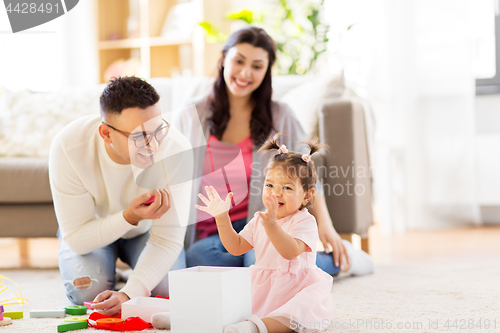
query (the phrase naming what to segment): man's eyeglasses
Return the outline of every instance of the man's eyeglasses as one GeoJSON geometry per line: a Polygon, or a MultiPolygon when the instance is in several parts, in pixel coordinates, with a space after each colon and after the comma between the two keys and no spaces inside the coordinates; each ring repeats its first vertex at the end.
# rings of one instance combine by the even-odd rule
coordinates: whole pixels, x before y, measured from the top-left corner
{"type": "Polygon", "coordinates": [[[147,146],[151,141],[153,137],[159,142],[164,139],[167,135],[170,127],[170,124],[166,120],[162,119],[164,123],[161,127],[157,128],[154,133],[139,132],[135,133],[131,133],[119,130],[108,124],[104,122],[101,122],[116,131],[124,135],[134,141],[136,147],[141,148],[147,146]]]}

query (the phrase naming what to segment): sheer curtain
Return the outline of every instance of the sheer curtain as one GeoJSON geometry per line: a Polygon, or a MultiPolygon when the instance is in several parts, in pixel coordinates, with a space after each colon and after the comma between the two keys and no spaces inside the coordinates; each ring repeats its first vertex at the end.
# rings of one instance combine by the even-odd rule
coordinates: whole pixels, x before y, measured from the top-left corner
{"type": "Polygon", "coordinates": [[[43,91],[56,90],[71,85],[79,85],[94,84],[98,83],[97,62],[97,55],[95,37],[95,28],[93,8],[94,1],[79,1],[76,7],[62,16],[51,21],[23,32],[12,34],[7,15],[4,5],[0,7],[0,86],[13,90],[28,89],[35,91],[43,91]]]}
{"type": "Polygon", "coordinates": [[[477,195],[474,110],[475,82],[472,63],[473,47],[471,15],[475,0],[352,0],[333,0],[328,4],[332,26],[344,36],[335,56],[343,65],[348,83],[362,93],[372,104],[376,118],[376,131],[374,164],[374,188],[376,207],[376,216],[384,233],[402,232],[408,229],[440,228],[479,223],[480,219],[477,195]],[[345,30],[350,24],[355,24],[350,31],[345,30]]]}

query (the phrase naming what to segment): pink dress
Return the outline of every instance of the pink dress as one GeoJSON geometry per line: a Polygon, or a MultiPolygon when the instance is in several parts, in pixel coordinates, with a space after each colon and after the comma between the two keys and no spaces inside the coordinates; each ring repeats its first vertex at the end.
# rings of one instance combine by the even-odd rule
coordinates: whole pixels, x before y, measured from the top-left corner
{"type": "Polygon", "coordinates": [[[302,241],[308,246],[307,250],[292,260],[285,260],[274,247],[267,235],[258,215],[251,220],[239,234],[255,248],[256,264],[251,266],[252,296],[252,313],[262,318],[274,318],[297,332],[315,332],[330,324],[333,313],[333,308],[330,294],[333,282],[333,278],[316,266],[316,245],[318,238],[318,230],[315,218],[305,208],[276,221],[287,234],[302,241]]]}

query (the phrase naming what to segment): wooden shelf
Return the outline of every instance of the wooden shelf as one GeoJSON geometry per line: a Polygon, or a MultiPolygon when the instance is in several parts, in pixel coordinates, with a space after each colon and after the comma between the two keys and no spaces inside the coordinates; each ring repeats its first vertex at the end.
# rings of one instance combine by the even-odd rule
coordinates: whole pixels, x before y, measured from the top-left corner
{"type": "Polygon", "coordinates": [[[192,44],[192,40],[170,38],[164,37],[151,37],[149,40],[149,45],[152,46],[164,46],[175,45],[192,44]]]}
{"type": "Polygon", "coordinates": [[[124,39],[116,40],[102,41],[98,42],[98,50],[119,49],[135,48],[139,48],[142,46],[143,40],[144,39],[138,38],[135,38],[131,39],[124,39]]]}
{"type": "MultiPolygon", "coordinates": [[[[177,4],[177,0],[95,0],[96,25],[99,65],[99,77],[101,83],[105,82],[104,74],[107,68],[114,62],[120,59],[125,60],[133,57],[138,59],[141,64],[140,73],[135,73],[146,79],[153,77],[173,76],[188,70],[194,75],[199,76],[213,75],[215,67],[220,56],[220,50],[221,44],[210,44],[206,42],[203,29],[198,26],[194,26],[191,38],[177,38],[173,36],[160,36],[164,23],[170,12],[177,4]],[[133,33],[129,29],[133,26],[137,27],[133,33]],[[135,38],[126,38],[131,35],[135,38]]],[[[231,8],[231,0],[191,0],[195,9],[192,14],[201,21],[209,21],[218,26],[222,27],[222,31],[228,33],[231,24],[225,20],[224,16],[231,8]]]]}

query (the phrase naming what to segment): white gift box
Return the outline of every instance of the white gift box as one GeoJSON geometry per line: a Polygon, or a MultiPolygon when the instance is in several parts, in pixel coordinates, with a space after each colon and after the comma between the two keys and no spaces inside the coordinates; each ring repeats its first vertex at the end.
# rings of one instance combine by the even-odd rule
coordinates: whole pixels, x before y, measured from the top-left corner
{"type": "Polygon", "coordinates": [[[251,291],[250,269],[245,267],[224,267],[199,266],[190,268],[172,271],[169,272],[169,290],[171,305],[171,333],[222,333],[225,326],[245,320],[252,314],[251,291]]]}
{"type": "Polygon", "coordinates": [[[170,301],[166,299],[147,297],[136,297],[123,303],[121,309],[121,318],[125,320],[130,317],[139,317],[145,321],[151,324],[151,317],[154,313],[163,312],[170,312],[170,301]]]}

